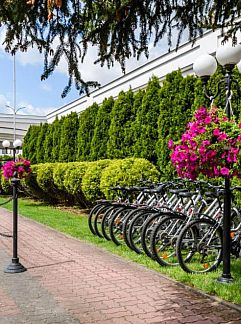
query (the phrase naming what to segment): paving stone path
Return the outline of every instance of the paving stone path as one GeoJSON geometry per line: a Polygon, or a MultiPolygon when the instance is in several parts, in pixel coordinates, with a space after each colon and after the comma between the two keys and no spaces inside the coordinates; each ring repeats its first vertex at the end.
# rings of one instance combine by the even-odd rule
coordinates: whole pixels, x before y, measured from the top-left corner
{"type": "MultiPolygon", "coordinates": [[[[184,287],[136,264],[127,261],[86,243],[73,239],[46,227],[24,218],[19,217],[19,252],[20,262],[29,270],[19,274],[7,274],[2,271],[11,260],[12,242],[10,238],[0,237],[0,324],[39,323],[64,323],[68,324],[83,323],[123,324],[128,323],[169,323],[174,324],[189,323],[202,324],[241,323],[241,311],[230,307],[215,300],[184,287]]],[[[0,232],[11,233],[11,227],[12,215],[7,211],[0,208],[0,232]]]]}

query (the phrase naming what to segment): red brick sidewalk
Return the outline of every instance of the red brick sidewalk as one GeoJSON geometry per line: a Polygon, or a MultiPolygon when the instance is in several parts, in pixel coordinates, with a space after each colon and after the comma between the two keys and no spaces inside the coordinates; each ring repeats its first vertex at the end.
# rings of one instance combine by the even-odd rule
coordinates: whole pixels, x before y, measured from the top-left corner
{"type": "MultiPolygon", "coordinates": [[[[0,324],[19,323],[118,323],[173,323],[206,323],[241,323],[241,313],[210,298],[182,287],[154,272],[110,254],[86,243],[68,237],[46,227],[21,217],[19,221],[19,254],[21,262],[29,271],[19,274],[4,274],[1,269],[9,263],[12,247],[11,239],[0,237],[0,319],[0,324]]],[[[0,209],[0,232],[6,232],[11,231],[11,214],[3,209],[0,209]]]]}

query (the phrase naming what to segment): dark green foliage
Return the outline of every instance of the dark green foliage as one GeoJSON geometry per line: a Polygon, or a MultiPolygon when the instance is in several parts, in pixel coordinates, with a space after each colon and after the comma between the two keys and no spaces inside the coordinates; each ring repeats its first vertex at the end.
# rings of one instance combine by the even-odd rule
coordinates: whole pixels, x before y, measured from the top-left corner
{"type": "Polygon", "coordinates": [[[81,113],[79,119],[79,126],[77,136],[77,147],[76,160],[81,161],[89,161],[92,159],[91,154],[91,145],[94,133],[96,117],[97,117],[99,106],[95,103],[89,107],[82,112],[81,113]]]}
{"type": "Polygon", "coordinates": [[[91,144],[91,149],[90,147],[91,153],[90,152],[91,159],[93,161],[107,158],[107,151],[108,133],[110,125],[111,119],[111,114],[112,108],[114,104],[114,101],[113,96],[109,98],[104,100],[102,104],[100,105],[96,118],[94,132],[91,144]]]}
{"type": "Polygon", "coordinates": [[[41,128],[41,126],[32,125],[29,129],[24,138],[23,152],[23,156],[27,159],[33,164],[36,164],[37,162],[37,144],[38,138],[40,134],[41,128]]]}
{"type": "Polygon", "coordinates": [[[44,149],[44,145],[43,145],[45,140],[49,125],[46,123],[40,125],[40,129],[37,140],[36,145],[36,157],[37,163],[44,163],[44,157],[45,153],[44,149]]]}
{"type": "Polygon", "coordinates": [[[160,102],[159,92],[160,88],[160,83],[158,78],[153,76],[148,83],[145,94],[144,94],[140,108],[137,112],[136,121],[135,123],[137,132],[137,139],[136,143],[134,147],[135,156],[141,157],[153,162],[155,164],[157,160],[156,149],[156,142],[158,138],[158,130],[157,123],[159,114],[160,106],[159,108],[160,102]]]}
{"type": "Polygon", "coordinates": [[[134,156],[138,157],[139,156],[135,151],[135,147],[136,143],[138,140],[140,135],[136,117],[141,108],[143,97],[145,94],[145,90],[138,90],[138,92],[134,94],[134,101],[132,109],[132,119],[129,127],[126,129],[125,136],[127,138],[127,142],[129,146],[129,152],[128,156],[134,156]]]}
{"type": "Polygon", "coordinates": [[[168,147],[168,141],[171,139],[175,140],[179,139],[181,134],[184,130],[187,123],[191,118],[194,102],[194,91],[196,82],[196,78],[193,76],[183,77],[180,71],[176,71],[167,75],[163,83],[160,93],[160,113],[158,121],[158,125],[159,137],[156,148],[158,156],[158,164],[163,174],[164,178],[168,178],[173,177],[174,170],[170,164],[170,151],[168,147]]]}
{"type": "Polygon", "coordinates": [[[52,132],[53,140],[52,145],[53,147],[51,155],[51,161],[54,162],[58,162],[59,160],[60,141],[61,131],[61,124],[63,121],[65,117],[63,117],[59,120],[60,119],[56,118],[52,125],[52,132]]]}
{"type": "Polygon", "coordinates": [[[109,134],[109,139],[107,145],[107,157],[111,159],[116,158],[124,158],[130,155],[129,148],[131,144],[129,138],[125,136],[128,133],[135,116],[132,109],[134,100],[132,90],[125,92],[121,91],[119,94],[117,99],[114,104],[111,114],[111,121],[108,136],[109,134]]]}
{"type": "Polygon", "coordinates": [[[44,152],[44,162],[52,162],[52,158],[53,142],[53,124],[49,124],[48,127],[45,139],[43,144],[44,152]]]}
{"type": "Polygon", "coordinates": [[[65,117],[61,124],[60,141],[59,157],[58,161],[63,162],[68,162],[75,161],[76,159],[76,139],[78,130],[79,122],[78,116],[76,112],[71,112],[70,114],[65,117]]]}

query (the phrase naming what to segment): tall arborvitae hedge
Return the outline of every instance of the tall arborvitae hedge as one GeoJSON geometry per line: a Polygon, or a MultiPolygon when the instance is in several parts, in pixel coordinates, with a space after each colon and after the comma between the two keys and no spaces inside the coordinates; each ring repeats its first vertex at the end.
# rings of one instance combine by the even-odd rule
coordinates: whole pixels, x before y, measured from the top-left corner
{"type": "Polygon", "coordinates": [[[107,157],[107,151],[108,133],[110,125],[111,119],[111,112],[114,104],[114,100],[112,96],[109,98],[104,100],[102,104],[100,105],[96,118],[94,132],[91,144],[90,151],[91,160],[96,161],[94,160],[106,159],[107,157]]]}
{"type": "Polygon", "coordinates": [[[78,128],[79,124],[79,120],[78,116],[76,112],[72,112],[68,115],[67,115],[61,125],[60,141],[59,150],[59,157],[58,161],[63,162],[68,162],[75,161],[76,159],[76,141],[78,128]]]}
{"type": "MultiPolygon", "coordinates": [[[[170,161],[170,152],[167,145],[169,139],[178,140],[187,123],[193,117],[193,111],[202,105],[210,106],[210,100],[206,99],[203,93],[203,86],[201,80],[194,76],[183,77],[180,71],[176,71],[167,75],[161,86],[157,77],[153,77],[145,90],[141,90],[134,94],[132,90],[121,92],[115,102],[112,97],[104,100],[100,107],[95,103],[80,114],[79,119],[76,113],[57,119],[51,124],[30,127],[24,138],[23,155],[33,163],[65,161],[90,161],[110,158],[143,157],[157,164],[166,179],[176,175],[170,161]]],[[[220,66],[208,83],[207,90],[212,95],[216,93],[218,83],[224,76],[224,69],[220,66]]],[[[240,96],[233,82],[232,108],[236,116],[240,115],[240,96]]],[[[220,93],[213,102],[218,106],[225,109],[225,92],[223,80],[222,81],[220,93]]],[[[239,73],[235,68],[234,75],[241,87],[241,78],[239,73]]]]}
{"type": "Polygon", "coordinates": [[[59,120],[57,116],[56,118],[52,125],[52,133],[53,147],[51,155],[51,161],[54,162],[58,162],[59,160],[60,139],[61,133],[61,125],[65,118],[66,117],[63,117],[59,120]]]}
{"type": "Polygon", "coordinates": [[[132,117],[129,122],[126,128],[125,129],[125,142],[127,146],[127,152],[126,156],[128,157],[132,157],[134,156],[139,157],[139,155],[135,153],[135,146],[140,134],[137,127],[136,122],[136,118],[138,111],[139,111],[142,104],[143,97],[145,94],[145,90],[138,90],[138,92],[134,94],[132,110],[132,117]]]}
{"type": "Polygon", "coordinates": [[[160,98],[159,94],[160,86],[160,80],[156,77],[152,77],[148,83],[145,93],[142,100],[142,103],[137,113],[135,124],[136,130],[138,135],[136,143],[134,147],[134,155],[140,157],[147,159],[155,164],[157,160],[156,147],[156,142],[158,138],[158,128],[157,124],[160,108],[160,98]]]}
{"type": "Polygon", "coordinates": [[[111,159],[114,158],[123,158],[129,155],[129,146],[128,140],[124,137],[130,127],[133,120],[133,111],[132,109],[134,100],[133,98],[133,94],[132,90],[125,92],[121,91],[117,99],[114,104],[111,114],[111,122],[108,135],[109,135],[109,139],[107,145],[107,157],[111,159]]]}
{"type": "Polygon", "coordinates": [[[192,117],[192,108],[194,104],[194,90],[196,82],[196,77],[190,76],[184,78],[179,70],[167,75],[167,76],[163,83],[160,93],[160,112],[158,122],[159,139],[156,145],[156,149],[158,156],[158,164],[165,177],[170,178],[173,174],[173,169],[169,162],[170,160],[170,151],[168,148],[168,141],[171,139],[176,140],[180,138],[180,135],[184,130],[187,123],[192,117]]]}
{"type": "Polygon", "coordinates": [[[35,125],[31,125],[28,130],[24,138],[23,152],[23,156],[27,159],[31,161],[32,164],[36,164],[37,163],[36,148],[37,141],[41,128],[40,126],[35,125]]]}
{"type": "Polygon", "coordinates": [[[52,158],[53,142],[53,124],[48,124],[48,127],[45,139],[43,144],[44,150],[44,162],[52,162],[52,158]]]}
{"type": "Polygon", "coordinates": [[[91,159],[91,146],[92,140],[94,133],[96,119],[99,107],[97,103],[94,103],[80,114],[79,122],[79,126],[77,136],[77,147],[76,160],[81,161],[90,161],[91,159]]]}
{"type": "Polygon", "coordinates": [[[43,146],[47,132],[48,128],[48,124],[46,123],[40,125],[40,129],[39,134],[37,138],[36,145],[36,157],[37,163],[44,163],[44,146],[43,146]]]}

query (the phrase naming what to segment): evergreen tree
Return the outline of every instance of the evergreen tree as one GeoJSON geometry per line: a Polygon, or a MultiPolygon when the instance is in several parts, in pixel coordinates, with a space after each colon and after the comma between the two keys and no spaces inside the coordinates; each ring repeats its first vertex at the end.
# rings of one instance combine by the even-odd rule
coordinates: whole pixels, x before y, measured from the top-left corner
{"type": "Polygon", "coordinates": [[[40,125],[40,129],[36,143],[36,157],[37,163],[44,163],[44,154],[45,154],[44,150],[44,146],[43,146],[48,129],[49,124],[45,123],[40,125]]]}
{"type": "Polygon", "coordinates": [[[53,147],[51,157],[51,161],[54,162],[58,162],[59,160],[59,154],[60,144],[61,128],[61,124],[63,121],[65,117],[63,117],[59,120],[57,116],[54,122],[53,122],[52,126],[53,132],[52,130],[53,136],[53,147]]]}
{"type": "Polygon", "coordinates": [[[187,122],[191,119],[194,108],[194,98],[196,79],[194,76],[187,76],[184,79],[180,71],[176,71],[167,75],[160,92],[160,113],[158,121],[158,126],[159,138],[157,144],[158,163],[162,172],[165,174],[165,177],[169,178],[173,176],[174,170],[171,165],[170,160],[170,151],[168,147],[168,141],[171,139],[175,140],[179,139],[181,134],[185,129],[187,122]]]}
{"type": "Polygon", "coordinates": [[[142,103],[143,97],[145,94],[145,90],[138,90],[138,92],[134,94],[132,110],[132,114],[130,119],[128,123],[125,128],[125,143],[127,151],[126,153],[126,157],[131,157],[135,156],[135,147],[136,143],[139,138],[140,134],[138,131],[137,122],[136,118],[138,111],[140,111],[142,103]]]}
{"type": "Polygon", "coordinates": [[[89,107],[80,114],[79,123],[79,125],[77,137],[77,152],[76,159],[79,161],[90,161],[91,159],[91,146],[93,135],[94,135],[95,123],[99,107],[97,103],[95,103],[89,107]]]}
{"type": "Polygon", "coordinates": [[[45,139],[43,144],[44,152],[44,162],[52,162],[52,158],[53,142],[53,124],[49,124],[45,139]]]}
{"type": "Polygon", "coordinates": [[[91,154],[91,160],[95,160],[106,159],[107,157],[107,151],[108,133],[110,125],[111,119],[111,112],[114,104],[114,100],[112,96],[109,98],[104,100],[100,107],[99,108],[96,118],[95,127],[90,149],[91,151],[90,156],[91,154]]]}
{"type": "Polygon", "coordinates": [[[63,162],[68,162],[75,161],[76,159],[76,140],[79,123],[79,119],[77,113],[75,112],[71,112],[70,114],[66,116],[61,124],[60,142],[59,157],[58,161],[63,162]]]}
{"type": "Polygon", "coordinates": [[[132,109],[133,105],[133,94],[132,90],[126,91],[126,93],[122,91],[119,93],[118,98],[115,102],[111,114],[111,121],[109,131],[109,139],[107,145],[107,158],[125,158],[128,154],[129,146],[128,139],[125,137],[131,126],[133,119],[133,113],[132,109]]]}
{"type": "Polygon", "coordinates": [[[160,88],[160,83],[157,77],[153,76],[148,83],[145,93],[143,97],[141,106],[137,113],[136,120],[135,122],[137,134],[139,134],[136,143],[134,147],[135,156],[144,158],[156,164],[157,159],[156,150],[156,142],[158,138],[157,121],[158,121],[160,100],[159,94],[160,88]]]}
{"type": "Polygon", "coordinates": [[[37,142],[41,127],[40,125],[32,125],[30,130],[29,128],[29,137],[25,148],[25,143],[24,141],[23,150],[23,154],[26,159],[30,160],[30,161],[32,164],[36,164],[37,162],[37,142]]]}

